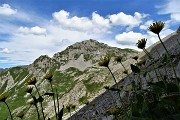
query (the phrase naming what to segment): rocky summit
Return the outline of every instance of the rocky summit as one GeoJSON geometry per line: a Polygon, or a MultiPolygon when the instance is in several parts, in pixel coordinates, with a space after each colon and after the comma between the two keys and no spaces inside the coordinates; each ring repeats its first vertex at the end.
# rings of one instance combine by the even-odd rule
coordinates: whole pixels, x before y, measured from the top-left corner
{"type": "MultiPolygon", "coordinates": [[[[63,51],[56,53],[52,58],[46,55],[42,55],[33,62],[32,64],[24,66],[18,66],[6,69],[0,69],[0,94],[7,92],[10,93],[6,101],[9,105],[14,119],[18,119],[17,117],[20,113],[24,112],[24,119],[29,120],[37,119],[36,109],[33,105],[29,104],[32,99],[30,94],[25,92],[27,87],[27,83],[32,77],[36,77],[37,82],[36,85],[39,93],[33,88],[32,94],[37,97],[39,94],[43,96],[43,103],[45,116],[46,118],[55,119],[55,115],[54,110],[53,101],[52,97],[45,96],[45,94],[51,92],[50,84],[48,80],[43,78],[49,73],[53,73],[52,82],[52,87],[56,90],[59,97],[58,101],[61,110],[63,104],[66,108],[66,106],[73,105],[77,107],[71,112],[74,113],[87,104],[93,100],[98,96],[105,92],[104,86],[112,86],[114,83],[109,71],[105,68],[98,65],[98,62],[102,60],[107,55],[112,57],[110,64],[110,68],[114,74],[117,79],[120,80],[126,76],[123,73],[124,69],[121,65],[114,62],[113,58],[116,56],[123,56],[122,63],[128,68],[130,63],[135,62],[130,58],[134,56],[139,52],[131,49],[122,49],[108,46],[107,44],[101,43],[95,40],[90,39],[80,42],[74,44],[68,47],[63,51]]],[[[4,104],[0,103],[0,120],[10,119],[9,113],[4,104]]],[[[68,110],[64,109],[63,119],[67,119],[69,116],[68,110]]],[[[39,109],[40,111],[40,106],[37,106],[39,109]]]]}

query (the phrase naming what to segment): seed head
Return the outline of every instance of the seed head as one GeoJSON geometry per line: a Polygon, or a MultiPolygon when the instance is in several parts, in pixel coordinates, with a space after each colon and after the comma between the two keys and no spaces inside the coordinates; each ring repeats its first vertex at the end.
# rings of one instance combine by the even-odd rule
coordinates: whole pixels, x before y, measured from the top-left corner
{"type": "Polygon", "coordinates": [[[138,60],[139,56],[136,56],[132,57],[132,59],[137,60],[138,60]]]}
{"type": "Polygon", "coordinates": [[[108,90],[110,87],[108,86],[104,86],[104,88],[108,90]]]}
{"type": "Polygon", "coordinates": [[[146,61],[147,60],[143,59],[137,63],[135,63],[139,66],[145,65],[146,61]]]}
{"type": "Polygon", "coordinates": [[[139,40],[138,41],[136,44],[139,49],[144,49],[146,45],[147,39],[144,38],[139,40]]]}
{"type": "Polygon", "coordinates": [[[128,70],[126,70],[122,72],[125,74],[128,74],[128,70]]]}
{"type": "Polygon", "coordinates": [[[22,112],[19,112],[16,116],[22,119],[23,118],[25,114],[24,115],[24,111],[20,111],[22,112]]]}
{"type": "Polygon", "coordinates": [[[36,78],[37,77],[32,77],[31,79],[27,81],[27,84],[30,85],[35,85],[37,81],[36,78]]]}
{"type": "Polygon", "coordinates": [[[47,79],[50,83],[53,79],[51,78],[53,78],[53,74],[50,72],[49,72],[45,75],[44,79],[47,79]]]}
{"type": "Polygon", "coordinates": [[[115,59],[115,61],[120,62],[122,62],[123,56],[117,56],[115,59]]]}
{"type": "Polygon", "coordinates": [[[107,56],[105,57],[104,58],[104,59],[98,63],[100,66],[108,67],[111,57],[107,56]]]}
{"type": "Polygon", "coordinates": [[[9,95],[6,91],[4,94],[3,92],[0,96],[0,102],[5,102],[7,98],[9,95]]]}
{"type": "Polygon", "coordinates": [[[165,24],[164,22],[159,21],[157,22],[156,22],[152,24],[148,27],[148,30],[156,34],[159,34],[162,29],[164,28],[165,24]]]}
{"type": "Polygon", "coordinates": [[[25,92],[30,93],[32,93],[33,87],[29,86],[25,89],[25,92]]]}

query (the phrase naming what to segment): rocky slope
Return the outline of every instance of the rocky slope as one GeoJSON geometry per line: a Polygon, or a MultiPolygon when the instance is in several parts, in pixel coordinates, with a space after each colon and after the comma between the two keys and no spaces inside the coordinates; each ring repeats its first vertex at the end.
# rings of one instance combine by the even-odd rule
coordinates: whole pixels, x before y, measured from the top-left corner
{"type": "MultiPolygon", "coordinates": [[[[56,88],[59,95],[59,100],[60,106],[64,105],[66,106],[72,104],[77,106],[77,109],[81,108],[84,104],[93,99],[97,96],[104,92],[103,86],[113,84],[113,79],[109,75],[109,73],[107,69],[99,67],[97,63],[106,55],[115,56],[121,55],[124,56],[123,60],[127,65],[131,62],[131,57],[137,54],[137,51],[129,49],[123,49],[112,47],[102,43],[100,43],[95,40],[85,40],[87,41],[80,42],[70,46],[62,52],[57,53],[51,58],[46,55],[43,55],[36,59],[32,64],[25,66],[19,66],[0,71],[0,94],[4,92],[8,91],[10,95],[7,100],[7,104],[8,103],[15,119],[17,119],[16,115],[21,111],[25,111],[26,113],[24,117],[27,120],[37,119],[36,113],[34,106],[29,107],[27,103],[32,97],[24,92],[26,85],[27,80],[34,76],[37,78],[37,85],[41,95],[47,92],[50,92],[50,85],[48,81],[43,79],[47,72],[53,72],[53,87],[56,88]]],[[[50,118],[54,119],[53,103],[52,99],[48,97],[44,97],[43,105],[45,106],[45,115],[50,117],[50,118]]],[[[125,70],[120,65],[112,61],[110,63],[112,67],[111,68],[116,77],[120,80],[122,78],[126,76],[121,72],[125,70]]],[[[9,115],[5,105],[0,103],[0,120],[6,119],[9,115]]],[[[36,90],[32,93],[37,96],[36,90]]],[[[65,109],[65,118],[67,113],[65,109]]]]}
{"type": "MultiPolygon", "coordinates": [[[[91,120],[89,119],[102,120],[112,120],[113,116],[112,115],[108,115],[106,111],[112,108],[116,108],[119,104],[119,100],[117,92],[110,91],[108,90],[101,94],[93,100],[86,106],[81,109],[68,120],[82,120],[86,119],[91,120]]],[[[146,80],[151,79],[155,81],[158,81],[154,70],[152,64],[150,64],[150,60],[148,60],[146,54],[145,56],[143,52],[138,55],[141,56],[141,59],[147,59],[145,66],[141,68],[142,72],[144,70],[148,71],[145,76],[143,73],[139,76],[133,73],[130,74],[126,77],[120,80],[118,84],[115,86],[123,86],[120,94],[124,101],[124,102],[128,102],[127,96],[130,96],[132,87],[130,81],[130,79],[137,80],[141,78],[143,82],[144,86],[142,87],[146,88],[146,80]]],[[[148,48],[149,53],[152,55],[155,60],[155,67],[156,65],[161,74],[158,74],[159,77],[163,76],[166,77],[171,80],[175,80],[175,76],[173,74],[169,61],[166,60],[165,51],[162,45],[158,42],[148,48]]],[[[163,39],[163,41],[169,52],[173,61],[177,75],[178,78],[180,78],[180,43],[176,40],[180,40],[180,33],[172,33],[163,39]]],[[[129,60],[122,63],[124,64],[129,61],[129,60]]]]}

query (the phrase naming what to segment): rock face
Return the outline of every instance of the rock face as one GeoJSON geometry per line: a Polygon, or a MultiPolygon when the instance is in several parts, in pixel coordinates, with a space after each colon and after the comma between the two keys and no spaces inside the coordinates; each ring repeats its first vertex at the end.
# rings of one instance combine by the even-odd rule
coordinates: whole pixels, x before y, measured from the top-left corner
{"type": "MultiPolygon", "coordinates": [[[[24,119],[28,120],[37,119],[36,111],[34,106],[29,107],[27,103],[32,97],[24,92],[24,91],[27,86],[26,83],[33,76],[37,78],[37,85],[41,95],[47,92],[51,92],[50,85],[48,81],[43,78],[49,72],[53,72],[53,80],[52,82],[54,90],[56,89],[59,96],[60,107],[69,105],[76,105],[77,110],[93,99],[105,91],[103,88],[106,85],[110,85],[114,84],[113,79],[109,75],[109,71],[105,68],[98,66],[98,62],[105,56],[108,55],[112,56],[111,66],[110,67],[118,80],[126,76],[122,73],[124,70],[122,66],[114,62],[112,57],[120,55],[124,56],[123,60],[126,65],[130,64],[127,61],[127,60],[138,53],[137,51],[129,49],[122,49],[109,46],[103,43],[100,43],[95,40],[85,40],[87,41],[80,42],[70,46],[62,52],[57,53],[51,58],[46,55],[43,55],[36,59],[32,64],[25,66],[19,66],[3,70],[0,70],[0,94],[4,92],[9,92],[9,97],[6,102],[10,104],[10,108],[14,116],[23,110],[25,113],[24,119]]],[[[45,115],[53,119],[55,115],[54,112],[53,99],[50,97],[44,96],[44,100],[43,102],[45,115]]],[[[5,105],[0,104],[0,120],[6,119],[9,115],[5,105]]],[[[38,97],[36,90],[34,89],[32,94],[38,97]]],[[[68,115],[66,110],[64,116],[68,115]]]]}
{"type": "MultiPolygon", "coordinates": [[[[108,109],[117,107],[119,100],[117,92],[109,91],[105,91],[105,92],[99,95],[86,106],[85,106],[72,116],[69,120],[82,120],[86,119],[91,120],[91,119],[102,120],[112,120],[114,116],[109,116],[105,113],[108,109]]],[[[146,87],[146,79],[152,79],[155,81],[158,81],[156,77],[155,72],[149,60],[148,59],[145,66],[140,69],[146,69],[148,72],[149,76],[144,77],[143,75],[138,76],[132,73],[130,74],[126,77],[120,80],[117,85],[112,86],[112,87],[119,86],[123,86],[120,94],[124,101],[124,102],[128,102],[127,96],[131,95],[130,94],[129,89],[131,89],[130,79],[137,80],[140,78],[142,79],[144,86],[145,89],[146,87]]],[[[161,74],[157,74],[160,76],[165,76],[169,78],[171,80],[175,79],[175,77],[170,66],[170,64],[167,60],[163,66],[163,64],[165,59],[166,59],[165,55],[165,51],[162,45],[158,42],[148,48],[149,53],[152,55],[155,60],[155,66],[157,66],[161,74]]],[[[180,43],[176,40],[180,40],[180,33],[173,33],[163,39],[163,41],[169,52],[173,61],[177,75],[180,79],[180,43]]],[[[141,56],[141,59],[147,59],[147,56],[140,52],[139,56],[141,56]]],[[[133,61],[129,63],[133,64],[133,61]]]]}

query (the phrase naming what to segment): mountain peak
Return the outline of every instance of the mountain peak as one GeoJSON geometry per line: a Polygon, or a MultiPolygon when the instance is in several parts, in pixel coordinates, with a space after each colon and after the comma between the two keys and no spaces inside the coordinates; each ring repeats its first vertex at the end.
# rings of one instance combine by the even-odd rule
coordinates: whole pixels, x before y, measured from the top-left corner
{"type": "Polygon", "coordinates": [[[124,49],[113,47],[111,47],[106,44],[98,42],[97,40],[90,39],[85,41],[74,43],[76,44],[71,45],[64,50],[64,51],[54,54],[53,59],[54,59],[59,62],[62,66],[72,61],[74,62],[71,63],[75,64],[74,61],[80,60],[81,60],[82,63],[87,62],[89,63],[90,61],[91,65],[92,65],[100,61],[103,57],[107,55],[116,56],[122,55],[127,57],[127,59],[129,55],[133,53],[137,53],[137,51],[124,49]]]}

